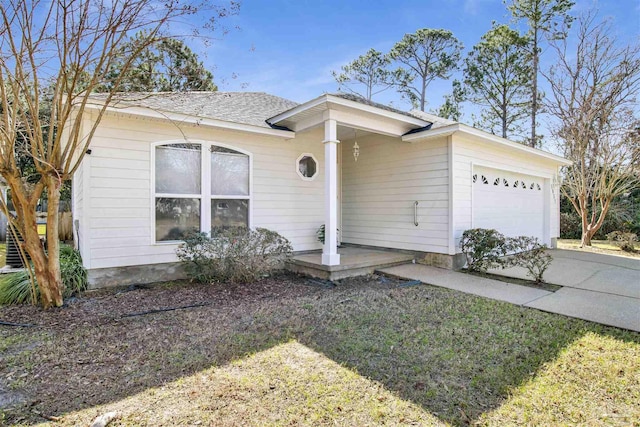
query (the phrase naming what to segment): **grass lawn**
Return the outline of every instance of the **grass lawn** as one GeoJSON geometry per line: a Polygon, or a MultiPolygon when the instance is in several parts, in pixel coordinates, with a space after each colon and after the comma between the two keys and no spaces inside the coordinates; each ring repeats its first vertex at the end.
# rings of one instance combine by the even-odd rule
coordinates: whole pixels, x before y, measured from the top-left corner
{"type": "Polygon", "coordinates": [[[72,300],[63,308],[46,312],[30,306],[0,308],[0,320],[37,324],[33,328],[0,327],[0,409],[0,423],[24,425],[43,423],[66,426],[86,425],[98,415],[115,410],[121,417],[109,426],[170,425],[270,426],[301,425],[361,426],[368,425],[531,425],[604,424],[631,425],[640,419],[640,334],[425,285],[399,289],[397,282],[373,277],[346,281],[334,288],[319,288],[296,276],[284,276],[249,285],[219,287],[176,283],[159,286],[96,293],[72,300]],[[187,309],[132,316],[127,314],[194,304],[208,304],[187,309]]]}
{"type": "Polygon", "coordinates": [[[558,249],[565,249],[587,251],[598,253],[635,258],[640,258],[640,242],[636,242],[634,246],[636,252],[627,252],[623,251],[618,247],[605,240],[592,240],[592,248],[580,248],[580,240],[576,239],[558,239],[558,244],[557,242],[558,249]]]}

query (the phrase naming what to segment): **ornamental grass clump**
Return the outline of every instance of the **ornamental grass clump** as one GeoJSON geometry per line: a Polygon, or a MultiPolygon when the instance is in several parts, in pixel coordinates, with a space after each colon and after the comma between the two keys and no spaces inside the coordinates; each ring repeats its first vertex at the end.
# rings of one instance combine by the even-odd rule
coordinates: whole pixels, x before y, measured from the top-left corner
{"type": "Polygon", "coordinates": [[[623,251],[628,252],[635,252],[635,244],[638,240],[636,234],[631,232],[614,231],[606,235],[609,243],[618,247],[623,251]]]}
{"type": "MultiPolygon", "coordinates": [[[[12,273],[0,276],[0,305],[17,304],[29,303],[30,304],[37,304],[40,299],[40,294],[38,285],[34,278],[33,285],[29,272],[25,269],[12,273]]],[[[87,273],[83,266],[80,253],[72,247],[67,245],[60,245],[60,262],[62,282],[64,286],[63,293],[63,298],[68,298],[85,290],[87,285],[87,273]]]]}
{"type": "Polygon", "coordinates": [[[179,259],[184,262],[185,269],[189,277],[195,281],[205,283],[218,283],[222,282],[241,283],[246,283],[257,280],[271,273],[284,267],[284,263],[292,256],[293,250],[290,242],[285,238],[276,232],[263,228],[250,229],[245,227],[225,227],[212,230],[212,237],[200,232],[192,233],[186,237],[184,243],[179,246],[176,252],[179,259]]]}

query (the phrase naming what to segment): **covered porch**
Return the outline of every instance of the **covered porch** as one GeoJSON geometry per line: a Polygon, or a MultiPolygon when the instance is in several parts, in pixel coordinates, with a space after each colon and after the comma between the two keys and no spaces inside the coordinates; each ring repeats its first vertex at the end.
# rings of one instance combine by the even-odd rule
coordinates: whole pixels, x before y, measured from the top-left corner
{"type": "Polygon", "coordinates": [[[327,280],[339,280],[344,278],[370,274],[379,269],[414,262],[415,259],[413,254],[390,250],[367,248],[346,245],[337,248],[337,252],[340,257],[340,263],[335,265],[327,265],[323,263],[322,252],[307,253],[295,255],[286,267],[291,271],[298,273],[305,274],[327,280]]]}
{"type": "MultiPolygon", "coordinates": [[[[322,130],[324,138],[320,141],[324,146],[324,162],[318,168],[324,172],[324,242],[322,251],[297,255],[289,265],[291,270],[330,280],[371,273],[377,268],[414,261],[414,255],[406,252],[387,250],[389,241],[383,239],[373,243],[364,243],[365,247],[348,237],[358,234],[367,234],[370,225],[357,222],[358,213],[351,208],[351,222],[343,221],[344,194],[348,205],[358,195],[344,193],[342,187],[345,156],[347,152],[351,162],[357,162],[359,149],[356,137],[360,138],[375,135],[386,138],[392,147],[396,144],[409,145],[402,137],[408,134],[429,128],[433,122],[382,105],[355,100],[343,95],[324,95],[267,120],[270,125],[293,131],[297,134],[322,130]],[[344,143],[350,145],[348,150],[341,148],[344,143]]],[[[392,229],[395,221],[402,222],[401,227],[411,227],[409,234],[419,225],[414,219],[416,202],[398,203],[398,213],[394,205],[381,200],[366,208],[371,218],[371,211],[384,210],[392,219],[392,229]],[[410,220],[403,213],[405,203],[409,210],[410,220]]],[[[366,180],[366,176],[358,172],[359,179],[366,180]]],[[[403,248],[396,243],[396,248],[403,248]]]]}

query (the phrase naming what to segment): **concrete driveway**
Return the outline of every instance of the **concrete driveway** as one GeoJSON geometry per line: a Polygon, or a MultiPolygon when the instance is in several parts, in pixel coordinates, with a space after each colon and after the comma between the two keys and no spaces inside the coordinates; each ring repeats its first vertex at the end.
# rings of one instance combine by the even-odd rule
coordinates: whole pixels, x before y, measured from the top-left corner
{"type": "MultiPolygon", "coordinates": [[[[544,275],[546,282],[572,288],[593,291],[608,294],[640,298],[640,259],[629,258],[585,252],[566,250],[549,250],[554,260],[544,275]]],[[[516,267],[503,270],[491,270],[492,273],[509,277],[527,278],[525,269],[516,267]]]]}
{"type": "MultiPolygon", "coordinates": [[[[544,276],[547,282],[562,286],[557,292],[551,292],[474,276],[468,274],[419,265],[405,265],[382,270],[383,272],[422,281],[431,284],[517,304],[546,311],[583,319],[640,332],[640,260],[636,259],[567,250],[550,250],[554,260],[544,276]]],[[[526,278],[526,270],[519,268],[490,271],[508,277],[526,278]]]]}

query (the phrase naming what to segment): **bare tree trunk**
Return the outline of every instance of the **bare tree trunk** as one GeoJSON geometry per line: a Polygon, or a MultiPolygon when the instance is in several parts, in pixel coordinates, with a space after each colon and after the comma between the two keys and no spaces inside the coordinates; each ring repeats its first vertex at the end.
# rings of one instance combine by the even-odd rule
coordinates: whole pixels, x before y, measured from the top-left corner
{"type": "MultiPolygon", "coordinates": [[[[34,246],[31,240],[28,245],[25,240],[25,247],[32,260],[34,268],[35,276],[40,292],[41,301],[43,308],[59,307],[63,304],[62,293],[62,286],[60,278],[55,276],[55,274],[49,270],[47,266],[50,262],[49,258],[46,254],[42,245],[34,246]]],[[[57,271],[59,276],[60,270],[58,265],[57,271]]]]}
{"type": "Polygon", "coordinates": [[[47,186],[47,196],[48,200],[47,213],[47,281],[45,282],[51,291],[53,299],[47,302],[57,306],[61,306],[63,302],[62,295],[64,286],[62,282],[60,262],[59,218],[60,190],[62,183],[57,177],[49,177],[49,182],[47,186]]]}
{"type": "Polygon", "coordinates": [[[576,208],[581,219],[581,226],[582,234],[581,243],[580,247],[591,246],[591,241],[590,226],[590,222],[587,218],[588,214],[588,211],[586,203],[586,198],[582,195],[578,197],[578,202],[577,207],[574,202],[574,207],[576,208]]]}
{"type": "Polygon", "coordinates": [[[426,99],[426,81],[423,77],[422,84],[422,88],[420,96],[420,110],[425,113],[426,99]]]}
{"type": "MultiPolygon", "coordinates": [[[[30,257],[33,264],[36,280],[40,291],[41,301],[44,308],[48,308],[62,305],[62,291],[61,280],[50,272],[48,266],[52,260],[48,256],[38,236],[35,210],[33,211],[23,211],[23,223],[21,232],[24,238],[24,248],[30,257]]],[[[60,269],[58,265],[57,271],[59,276],[60,269]]],[[[55,258],[58,259],[57,252],[55,258]]],[[[49,229],[46,233],[49,234],[49,229]]]]}
{"type": "Polygon", "coordinates": [[[530,146],[535,148],[537,143],[536,127],[538,104],[537,96],[538,94],[538,81],[539,63],[538,40],[538,27],[534,25],[533,44],[533,59],[532,92],[531,115],[531,140],[529,144],[530,146]]]}
{"type": "Polygon", "coordinates": [[[595,220],[596,212],[597,207],[593,206],[591,208],[592,210],[591,219],[587,222],[588,209],[581,204],[582,232],[581,247],[592,246],[591,240],[602,226],[607,213],[611,204],[611,199],[606,199],[601,206],[601,210],[598,216],[597,220],[595,220]]]}
{"type": "Polygon", "coordinates": [[[59,187],[54,187],[48,191],[49,202],[48,209],[49,214],[47,228],[48,254],[42,244],[38,234],[36,211],[35,206],[40,195],[41,191],[34,191],[29,198],[19,197],[26,195],[18,177],[7,181],[12,189],[13,200],[18,216],[17,228],[24,241],[22,244],[24,249],[31,259],[33,266],[43,308],[57,307],[63,305],[62,292],[62,285],[59,262],[59,240],[57,236],[58,232],[58,216],[57,212],[59,203],[59,187]]]}
{"type": "Polygon", "coordinates": [[[501,114],[502,112],[501,123],[502,127],[501,132],[502,130],[501,136],[506,139],[507,139],[508,135],[507,114],[507,104],[504,100],[506,97],[503,91],[503,103],[501,107],[501,114]]]}

